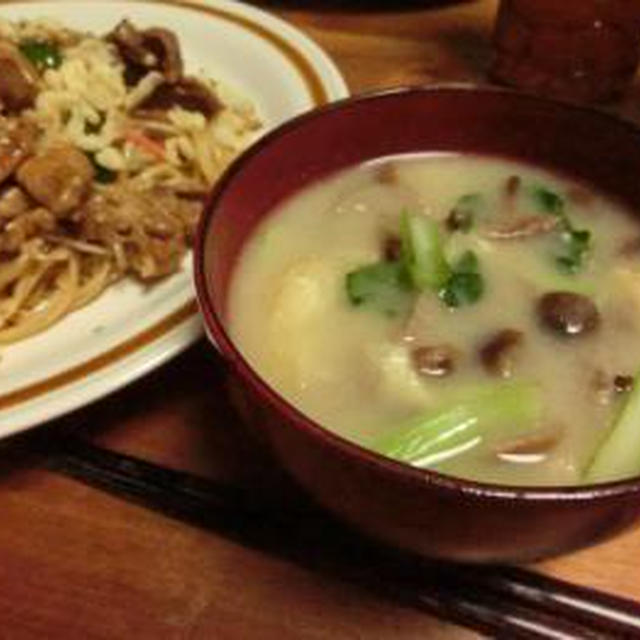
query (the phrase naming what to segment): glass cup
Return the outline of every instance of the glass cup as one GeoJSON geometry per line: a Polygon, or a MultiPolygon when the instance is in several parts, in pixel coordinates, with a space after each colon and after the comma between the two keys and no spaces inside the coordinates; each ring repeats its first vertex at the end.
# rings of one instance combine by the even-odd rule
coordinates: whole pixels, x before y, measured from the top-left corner
{"type": "Polygon", "coordinates": [[[631,83],[637,68],[640,54],[640,0],[501,0],[494,35],[495,54],[491,74],[495,81],[537,93],[570,100],[588,102],[605,102],[620,96],[631,83]]]}

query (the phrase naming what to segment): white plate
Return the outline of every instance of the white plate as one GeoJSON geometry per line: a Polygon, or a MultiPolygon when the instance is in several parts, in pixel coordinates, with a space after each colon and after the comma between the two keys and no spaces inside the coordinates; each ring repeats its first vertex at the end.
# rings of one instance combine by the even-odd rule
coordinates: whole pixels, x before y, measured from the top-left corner
{"type": "MultiPolygon", "coordinates": [[[[194,298],[190,257],[181,272],[146,290],[131,282],[123,282],[113,287],[91,305],[74,313],[44,333],[2,350],[0,354],[0,437],[5,437],[84,405],[117,389],[162,364],[199,338],[202,332],[194,298]]],[[[266,130],[310,108],[347,95],[348,91],[340,72],[321,49],[297,29],[277,18],[250,6],[228,0],[209,0],[182,2],[157,0],[153,2],[135,1],[62,2],[56,1],[0,4],[0,16],[11,20],[52,17],[73,28],[101,33],[107,32],[123,17],[127,16],[140,26],[167,26],[176,32],[181,43],[187,67],[227,82],[251,98],[257,106],[266,130]]]]}

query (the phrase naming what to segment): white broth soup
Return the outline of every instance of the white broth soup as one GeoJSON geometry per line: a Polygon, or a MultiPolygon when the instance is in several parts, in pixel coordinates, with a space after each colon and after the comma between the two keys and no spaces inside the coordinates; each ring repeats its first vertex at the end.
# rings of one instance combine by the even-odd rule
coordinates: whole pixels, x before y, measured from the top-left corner
{"type": "Polygon", "coordinates": [[[636,391],[636,374],[640,367],[640,226],[616,203],[575,183],[532,166],[474,155],[422,154],[381,159],[339,173],[309,187],[280,205],[253,234],[238,262],[231,289],[228,318],[231,335],[249,362],[277,392],[321,425],[351,441],[405,463],[479,481],[513,485],[564,485],[615,479],[640,473],[640,391],[636,391]]]}

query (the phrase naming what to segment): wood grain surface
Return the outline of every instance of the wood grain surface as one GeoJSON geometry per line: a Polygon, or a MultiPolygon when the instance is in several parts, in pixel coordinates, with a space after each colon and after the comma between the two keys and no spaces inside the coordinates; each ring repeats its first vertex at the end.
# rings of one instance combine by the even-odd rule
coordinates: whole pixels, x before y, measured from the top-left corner
{"type": "MultiPolygon", "coordinates": [[[[292,489],[269,460],[244,435],[226,398],[223,373],[210,347],[202,341],[167,366],[122,391],[73,415],[0,445],[0,639],[56,638],[119,639],[307,639],[311,640],[372,639],[471,639],[476,634],[396,605],[347,582],[245,546],[214,530],[207,530],[154,513],[44,470],[41,459],[32,453],[34,438],[41,442],[68,431],[81,433],[101,444],[166,464],[278,494],[285,504],[292,489]]],[[[354,93],[392,85],[482,78],[490,55],[489,36],[495,9],[493,0],[470,2],[337,2],[331,1],[256,2],[303,29],[335,58],[354,93]]],[[[601,546],[540,564],[537,568],[546,573],[640,600],[640,529],[601,546]]],[[[638,106],[632,98],[627,105],[631,112],[638,106]]]]}

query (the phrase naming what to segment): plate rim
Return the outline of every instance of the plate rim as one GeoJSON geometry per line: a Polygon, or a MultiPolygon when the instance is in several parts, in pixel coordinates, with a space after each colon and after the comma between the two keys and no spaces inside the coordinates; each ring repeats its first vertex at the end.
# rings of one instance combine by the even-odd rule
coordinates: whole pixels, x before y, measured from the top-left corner
{"type": "MultiPolygon", "coordinates": [[[[191,295],[188,300],[173,308],[159,320],[145,326],[88,358],[49,375],[0,394],[0,440],[43,424],[98,400],[141,378],[178,355],[202,337],[204,333],[195,296],[191,295]],[[88,382],[92,385],[91,389],[81,389],[88,382]]],[[[302,79],[307,91],[310,109],[349,95],[349,90],[342,72],[328,54],[305,32],[278,16],[256,7],[230,0],[98,0],[103,5],[127,5],[170,6],[178,10],[204,13],[212,18],[230,21],[275,47],[302,79]]],[[[11,0],[0,5],[0,17],[6,9],[37,4],[66,5],[85,4],[74,0],[11,0]]]]}

